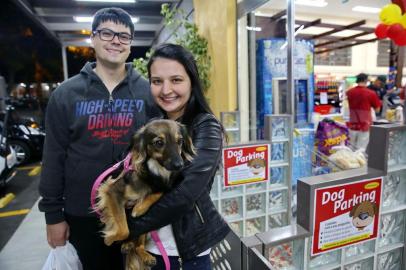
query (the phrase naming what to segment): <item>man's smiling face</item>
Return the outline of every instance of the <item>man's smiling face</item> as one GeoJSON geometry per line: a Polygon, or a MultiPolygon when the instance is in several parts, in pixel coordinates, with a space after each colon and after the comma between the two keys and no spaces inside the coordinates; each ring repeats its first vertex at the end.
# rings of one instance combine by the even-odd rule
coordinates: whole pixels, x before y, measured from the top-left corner
{"type": "MultiPolygon", "coordinates": [[[[91,36],[91,40],[95,51],[97,60],[109,66],[114,65],[120,65],[124,63],[127,59],[130,53],[131,44],[126,45],[120,42],[118,35],[114,36],[113,40],[109,41],[105,41],[100,38],[100,33],[96,33],[91,36]]],[[[96,30],[107,29],[111,30],[117,33],[126,33],[131,35],[130,29],[122,24],[117,24],[111,21],[108,21],[100,23],[96,30]]]]}

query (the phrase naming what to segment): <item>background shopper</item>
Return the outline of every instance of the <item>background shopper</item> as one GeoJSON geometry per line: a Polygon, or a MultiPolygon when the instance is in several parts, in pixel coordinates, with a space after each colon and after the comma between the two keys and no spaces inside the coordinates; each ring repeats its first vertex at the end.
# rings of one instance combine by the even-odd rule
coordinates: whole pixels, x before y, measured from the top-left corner
{"type": "Polygon", "coordinates": [[[368,77],[365,73],[361,73],[357,75],[356,80],[357,86],[348,90],[346,93],[349,105],[350,115],[349,123],[347,121],[347,125],[349,129],[350,143],[357,149],[361,149],[365,151],[367,147],[369,140],[369,128],[372,123],[372,119],[371,108],[378,112],[381,106],[381,102],[375,92],[371,90],[366,87],[368,81],[368,77]]]}

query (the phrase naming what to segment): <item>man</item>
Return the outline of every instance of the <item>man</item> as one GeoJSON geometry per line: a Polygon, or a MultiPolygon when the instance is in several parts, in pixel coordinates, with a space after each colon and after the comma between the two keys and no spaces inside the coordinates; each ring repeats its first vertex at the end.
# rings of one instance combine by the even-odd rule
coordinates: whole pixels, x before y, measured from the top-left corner
{"type": "Polygon", "coordinates": [[[53,248],[64,245],[68,239],[74,246],[85,269],[97,270],[106,269],[124,269],[119,245],[106,247],[100,234],[101,225],[97,217],[90,208],[90,192],[95,179],[122,156],[134,132],[152,117],[158,116],[158,110],[155,106],[149,88],[149,83],[133,70],[132,65],[124,63],[129,55],[134,32],[134,26],[128,13],[118,8],[105,8],[96,12],[92,25],[91,41],[95,51],[96,62],[86,64],[79,74],[62,83],[53,93],[48,104],[46,122],[46,137],[44,150],[42,174],[39,189],[42,198],[38,206],[45,214],[48,244],[53,248]]]}
{"type": "Polygon", "coordinates": [[[375,91],[381,101],[382,101],[383,97],[386,93],[386,76],[382,75],[378,76],[377,77],[373,83],[368,86],[371,90],[375,91]]]}
{"type": "Polygon", "coordinates": [[[348,90],[346,94],[348,99],[350,114],[350,121],[346,123],[349,129],[350,142],[355,148],[360,149],[366,150],[369,140],[369,128],[372,123],[372,113],[374,113],[370,108],[374,108],[375,112],[378,112],[381,106],[381,102],[375,92],[371,90],[366,87],[368,81],[368,77],[365,73],[360,73],[356,78],[357,86],[353,88],[348,90]]]}
{"type": "MultiPolygon", "coordinates": [[[[381,102],[382,102],[387,90],[386,89],[386,76],[382,75],[380,75],[375,79],[373,83],[368,86],[368,88],[374,91],[378,96],[381,102]]],[[[377,111],[377,116],[381,116],[382,114],[382,106],[379,111],[378,113],[377,111]]]]}

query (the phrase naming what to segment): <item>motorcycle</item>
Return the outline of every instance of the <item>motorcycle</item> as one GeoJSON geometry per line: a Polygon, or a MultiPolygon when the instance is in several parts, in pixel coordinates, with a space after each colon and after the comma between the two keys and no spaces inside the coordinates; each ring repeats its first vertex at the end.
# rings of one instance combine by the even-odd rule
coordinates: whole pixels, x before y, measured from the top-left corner
{"type": "Polygon", "coordinates": [[[5,186],[16,174],[15,168],[17,164],[17,158],[15,150],[11,147],[8,141],[8,131],[9,129],[8,125],[8,121],[12,107],[10,106],[6,106],[3,120],[0,124],[1,131],[0,136],[0,186],[5,186]]]}

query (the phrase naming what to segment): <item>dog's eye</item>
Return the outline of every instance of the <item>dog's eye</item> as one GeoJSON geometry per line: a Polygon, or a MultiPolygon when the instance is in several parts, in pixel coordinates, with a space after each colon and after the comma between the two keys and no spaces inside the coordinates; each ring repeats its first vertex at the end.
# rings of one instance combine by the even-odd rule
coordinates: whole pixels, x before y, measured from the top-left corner
{"type": "Polygon", "coordinates": [[[160,148],[164,146],[164,142],[161,140],[157,140],[153,142],[153,144],[155,147],[160,148]]]}

